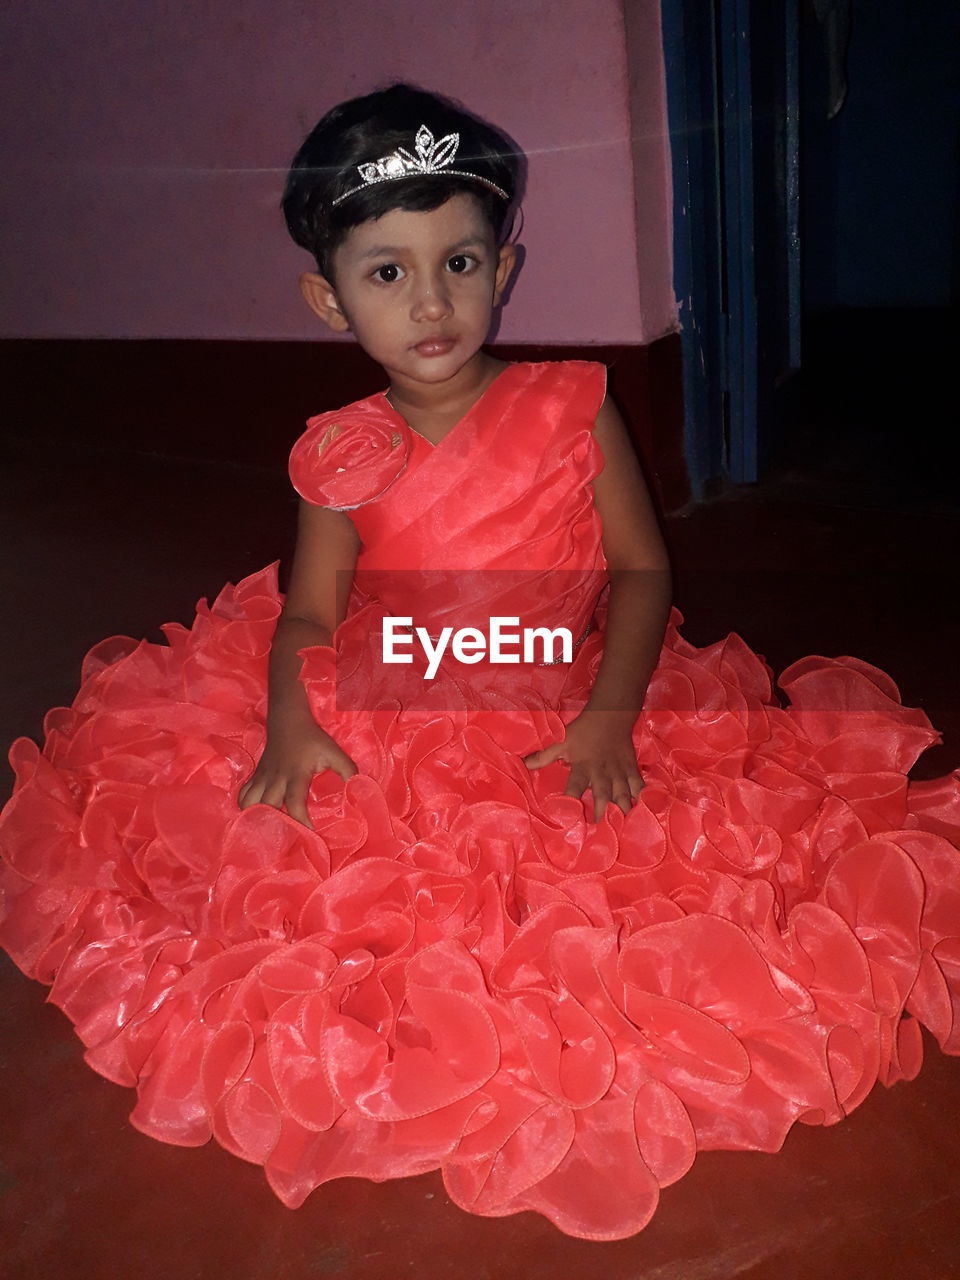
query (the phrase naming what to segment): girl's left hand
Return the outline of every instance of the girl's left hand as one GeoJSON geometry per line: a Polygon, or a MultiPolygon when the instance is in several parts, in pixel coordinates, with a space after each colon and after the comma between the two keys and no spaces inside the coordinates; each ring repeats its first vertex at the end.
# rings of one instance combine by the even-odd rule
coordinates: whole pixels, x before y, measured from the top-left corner
{"type": "Polygon", "coordinates": [[[645,784],[638,772],[636,754],[632,739],[632,724],[621,713],[586,709],[566,726],[564,739],[524,758],[524,763],[531,769],[539,769],[559,759],[569,764],[570,772],[564,794],[580,798],[588,788],[593,792],[594,820],[599,822],[609,802],[615,803],[625,814],[629,812],[645,784]]]}

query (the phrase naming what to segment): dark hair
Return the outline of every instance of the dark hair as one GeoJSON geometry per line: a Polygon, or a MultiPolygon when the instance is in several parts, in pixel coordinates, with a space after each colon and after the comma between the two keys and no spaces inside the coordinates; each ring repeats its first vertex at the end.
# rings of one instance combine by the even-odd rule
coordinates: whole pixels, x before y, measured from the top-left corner
{"type": "Polygon", "coordinates": [[[425,212],[439,207],[455,194],[466,191],[478,200],[499,244],[509,233],[523,175],[523,154],[505,134],[468,112],[456,102],[401,82],[387,88],[342,103],[330,110],[310,132],[292,162],[281,205],[292,240],[313,254],[322,275],[329,277],[332,254],[353,227],[395,209],[425,212]],[[507,191],[509,201],[479,182],[455,175],[410,176],[364,188],[334,207],[332,201],[362,184],[357,165],[378,160],[401,146],[413,151],[415,134],[425,124],[437,141],[451,133],[460,134],[454,167],[472,172],[507,191]]]}

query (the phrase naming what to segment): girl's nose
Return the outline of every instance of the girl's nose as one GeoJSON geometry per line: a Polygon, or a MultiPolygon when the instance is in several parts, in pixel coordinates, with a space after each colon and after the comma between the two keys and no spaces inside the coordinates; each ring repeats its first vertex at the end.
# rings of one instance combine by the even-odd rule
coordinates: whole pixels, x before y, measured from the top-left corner
{"type": "Polygon", "coordinates": [[[412,318],[418,320],[435,321],[449,315],[452,309],[450,297],[445,281],[441,278],[432,278],[424,281],[418,290],[412,308],[412,318]]]}

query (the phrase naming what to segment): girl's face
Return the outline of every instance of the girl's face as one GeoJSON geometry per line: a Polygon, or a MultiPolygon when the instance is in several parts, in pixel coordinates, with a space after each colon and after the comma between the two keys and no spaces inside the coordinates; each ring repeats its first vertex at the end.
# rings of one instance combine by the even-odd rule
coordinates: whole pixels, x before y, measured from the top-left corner
{"type": "Polygon", "coordinates": [[[431,212],[394,211],[354,228],[333,255],[331,281],[310,272],[301,277],[301,288],[309,304],[333,330],[351,330],[364,350],[384,368],[394,385],[444,384],[473,360],[489,332],[493,308],[498,304],[514,264],[515,249],[510,244],[497,248],[493,233],[477,201],[464,192],[431,212]]]}

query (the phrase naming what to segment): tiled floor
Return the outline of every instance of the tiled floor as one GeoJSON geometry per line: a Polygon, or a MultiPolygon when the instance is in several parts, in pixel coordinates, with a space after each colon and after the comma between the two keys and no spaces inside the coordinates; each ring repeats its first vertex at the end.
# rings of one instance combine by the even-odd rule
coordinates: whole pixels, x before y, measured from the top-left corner
{"type": "MultiPolygon", "coordinates": [[[[0,1275],[15,1280],[55,1277],[71,1280],[314,1280],[393,1280],[408,1275],[465,1280],[586,1280],[825,1280],[839,1277],[944,1280],[960,1275],[960,1062],[943,1056],[928,1036],[926,1062],[916,1082],[876,1090],[844,1124],[825,1130],[796,1126],[779,1155],[708,1153],[680,1183],[666,1190],[651,1226],[631,1240],[605,1245],[574,1241],[531,1213],[498,1220],[469,1217],[447,1202],[438,1174],[379,1185],[349,1179],[321,1188],[295,1213],[276,1202],[259,1171],[212,1145],[186,1150],[157,1143],[129,1127],[130,1093],[90,1072],[65,1017],[4,958],[0,964],[0,1275]]],[[[735,629],[778,670],[805,653],[856,654],[892,673],[907,704],[922,706],[945,737],[913,771],[926,778],[960,766],[959,618],[955,599],[960,515],[945,486],[907,475],[895,456],[885,468],[859,465],[869,442],[855,437],[840,450],[797,455],[755,489],[735,491],[667,521],[687,639],[704,645],[735,629]]],[[[9,450],[0,557],[6,623],[0,738],[38,733],[43,709],[71,698],[80,658],[91,643],[116,632],[157,637],[158,622],[190,618],[196,599],[288,552],[294,506],[283,478],[253,470],[139,457],[50,452],[21,444],[9,450]]]]}

